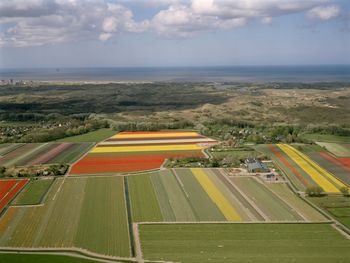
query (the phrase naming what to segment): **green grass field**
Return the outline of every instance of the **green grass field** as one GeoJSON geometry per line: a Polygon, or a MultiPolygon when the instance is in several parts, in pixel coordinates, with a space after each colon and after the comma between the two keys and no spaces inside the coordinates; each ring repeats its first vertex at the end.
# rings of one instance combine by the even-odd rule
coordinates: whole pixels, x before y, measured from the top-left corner
{"type": "Polygon", "coordinates": [[[155,194],[151,180],[150,176],[157,176],[157,174],[152,174],[150,175],[140,175],[130,176],[127,178],[130,198],[132,211],[132,217],[134,222],[143,222],[147,221],[152,222],[162,222],[163,219],[160,208],[158,203],[156,194],[155,194]]]}
{"type": "Polygon", "coordinates": [[[75,244],[91,251],[95,251],[105,255],[117,255],[127,257],[130,255],[130,247],[128,226],[126,204],[124,194],[124,186],[123,177],[112,177],[102,179],[98,177],[88,178],[86,183],[84,200],[82,204],[79,223],[77,229],[77,233],[74,240],[75,244]]]}
{"type": "Polygon", "coordinates": [[[304,201],[294,193],[288,188],[287,184],[283,183],[269,183],[271,184],[266,184],[267,187],[275,193],[278,194],[279,198],[283,199],[286,202],[294,207],[298,212],[298,213],[302,215],[306,220],[315,222],[327,220],[324,215],[323,215],[304,201]]]}
{"type": "Polygon", "coordinates": [[[328,224],[186,224],[177,224],[173,225],[139,225],[143,254],[145,259],[154,260],[163,260],[187,263],[201,263],[205,262],[226,263],[288,263],[303,263],[307,262],[328,263],[346,263],[350,257],[350,241],[341,235],[328,224]]]}
{"type": "Polygon", "coordinates": [[[322,197],[310,197],[309,200],[319,207],[323,209],[329,213],[330,215],[343,224],[350,230],[350,199],[349,197],[339,196],[326,196],[322,197]]]}
{"type": "Polygon", "coordinates": [[[337,143],[319,142],[317,142],[317,144],[323,147],[324,147],[330,152],[339,157],[350,157],[350,149],[346,147],[341,144],[337,143]]]}
{"type": "Polygon", "coordinates": [[[0,253],[0,263],[96,263],[100,261],[98,261],[90,260],[81,258],[65,256],[44,254],[16,254],[12,253],[6,254],[0,253]]]}
{"type": "Polygon", "coordinates": [[[130,247],[129,236],[124,194],[124,186],[122,177],[92,177],[90,178],[61,178],[56,180],[43,206],[35,207],[11,207],[7,211],[0,219],[0,246],[6,247],[6,246],[42,248],[61,248],[74,247],[86,249],[100,254],[129,257],[130,255],[130,247]]]}
{"type": "Polygon", "coordinates": [[[301,137],[305,139],[313,141],[330,142],[349,143],[350,143],[350,137],[345,136],[341,136],[325,134],[320,134],[314,133],[312,134],[303,134],[301,137]]]}
{"type": "MultiPolygon", "coordinates": [[[[159,180],[164,188],[172,210],[175,216],[176,221],[197,221],[196,216],[189,202],[180,186],[175,177],[169,170],[160,172],[161,176],[157,177],[157,180],[159,180]]],[[[151,179],[156,178],[155,176],[151,179]]]]}
{"type": "Polygon", "coordinates": [[[350,230],[350,207],[343,208],[341,207],[339,208],[329,208],[327,209],[338,221],[344,225],[350,230]]]}
{"type": "Polygon", "coordinates": [[[246,177],[232,177],[231,179],[234,184],[241,189],[252,202],[267,216],[269,220],[276,221],[302,221],[303,219],[296,211],[296,210],[272,192],[263,184],[259,182],[254,178],[246,177]]]}
{"type": "Polygon", "coordinates": [[[58,142],[99,142],[104,140],[116,134],[117,132],[113,130],[105,128],[106,129],[101,129],[84,134],[70,137],[68,137],[58,140],[58,142]]]}
{"type": "Polygon", "coordinates": [[[241,159],[257,157],[258,155],[258,153],[252,149],[250,150],[230,150],[214,151],[210,151],[210,154],[214,157],[229,157],[237,159],[241,159]]]}
{"type": "Polygon", "coordinates": [[[77,143],[72,146],[72,147],[58,155],[49,162],[50,163],[67,163],[71,164],[78,160],[81,156],[87,152],[94,144],[92,143],[77,143]]]}
{"type": "Polygon", "coordinates": [[[53,179],[49,179],[43,178],[45,179],[32,180],[28,183],[26,187],[19,193],[12,203],[12,204],[19,205],[30,205],[39,204],[53,182],[53,179]]]}

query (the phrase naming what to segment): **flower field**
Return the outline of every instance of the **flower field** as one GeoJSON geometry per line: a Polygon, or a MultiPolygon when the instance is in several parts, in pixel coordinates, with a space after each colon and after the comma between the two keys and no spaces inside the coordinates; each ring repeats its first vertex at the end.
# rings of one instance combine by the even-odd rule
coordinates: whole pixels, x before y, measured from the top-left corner
{"type": "Polygon", "coordinates": [[[339,192],[339,187],[345,187],[346,185],[344,184],[313,161],[308,157],[293,147],[285,144],[278,144],[277,146],[279,147],[294,161],[326,192],[331,192],[335,193],[339,192]]]}
{"type": "Polygon", "coordinates": [[[97,145],[83,158],[72,167],[70,174],[89,174],[112,173],[118,173],[135,172],[159,169],[166,159],[178,157],[195,156],[204,157],[202,150],[209,146],[217,143],[217,141],[202,136],[195,132],[175,132],[121,132],[102,142],[97,145]]]}
{"type": "Polygon", "coordinates": [[[13,166],[38,165],[41,164],[64,163],[73,163],[90,148],[92,147],[93,143],[31,143],[27,144],[9,144],[4,147],[0,149],[0,165],[8,167],[13,166]]]}
{"type": "Polygon", "coordinates": [[[210,179],[203,170],[204,169],[197,169],[193,168],[195,169],[191,169],[191,171],[200,184],[207,193],[211,200],[216,204],[227,220],[232,221],[237,221],[241,219],[241,218],[237,212],[234,208],[225,197],[212,181],[210,179]]]}
{"type": "Polygon", "coordinates": [[[166,170],[152,173],[129,176],[127,178],[133,221],[138,222],[200,222],[219,221],[242,222],[257,221],[325,221],[324,217],[300,199],[295,197],[285,184],[281,183],[272,188],[255,178],[247,177],[229,177],[223,172],[218,169],[204,169],[196,168],[192,169],[180,168],[178,169],[166,170]]]}
{"type": "Polygon", "coordinates": [[[78,249],[93,252],[101,255],[130,257],[130,238],[128,229],[127,212],[124,194],[124,185],[122,177],[100,177],[78,178],[60,178],[55,181],[43,205],[23,207],[10,206],[0,218],[0,247],[23,247],[35,249],[78,249]]]}
{"type": "Polygon", "coordinates": [[[256,148],[260,151],[269,155],[287,175],[290,180],[298,189],[303,191],[308,187],[317,185],[323,188],[324,191],[328,193],[340,193],[340,187],[348,187],[347,184],[350,180],[344,173],[334,173],[335,169],[341,168],[347,170],[348,166],[337,157],[325,151],[318,152],[308,149],[307,154],[298,150],[292,146],[285,144],[279,144],[275,145],[262,145],[256,148]],[[340,165],[340,168],[335,166],[340,165]]]}
{"type": "Polygon", "coordinates": [[[325,148],[334,155],[338,157],[350,157],[350,149],[348,145],[348,144],[333,143],[323,142],[317,142],[317,144],[325,148]]]}
{"type": "Polygon", "coordinates": [[[312,160],[320,164],[328,171],[344,183],[350,186],[350,158],[346,157],[338,157],[331,153],[326,151],[316,151],[314,152],[307,153],[307,154],[312,160]]]}
{"type": "Polygon", "coordinates": [[[16,195],[26,184],[29,180],[0,180],[0,214],[2,211],[6,206],[16,195]]]}

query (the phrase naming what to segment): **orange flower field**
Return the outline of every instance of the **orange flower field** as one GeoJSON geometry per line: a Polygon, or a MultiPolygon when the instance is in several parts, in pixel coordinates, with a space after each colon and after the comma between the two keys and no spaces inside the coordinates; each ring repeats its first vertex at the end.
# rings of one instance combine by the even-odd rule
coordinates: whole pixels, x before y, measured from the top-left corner
{"type": "Polygon", "coordinates": [[[206,148],[217,143],[215,140],[202,136],[195,132],[183,131],[171,131],[169,132],[122,132],[98,144],[83,158],[72,167],[70,174],[90,174],[135,172],[159,169],[167,158],[194,156],[199,157],[205,157],[202,151],[206,148]]]}

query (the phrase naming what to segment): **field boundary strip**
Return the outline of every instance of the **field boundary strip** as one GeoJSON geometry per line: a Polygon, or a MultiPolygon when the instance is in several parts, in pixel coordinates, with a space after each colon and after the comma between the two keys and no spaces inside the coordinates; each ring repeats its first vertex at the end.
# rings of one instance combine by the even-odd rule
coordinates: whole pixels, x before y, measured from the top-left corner
{"type": "Polygon", "coordinates": [[[334,220],[330,220],[328,221],[317,222],[311,221],[173,221],[153,222],[137,222],[137,224],[142,225],[153,225],[160,224],[164,225],[171,224],[334,224],[335,222],[334,220]]]}
{"type": "MultiPolygon", "coordinates": [[[[255,180],[261,184],[266,190],[272,193],[272,195],[276,197],[276,199],[280,200],[281,202],[286,204],[291,210],[291,211],[295,211],[303,220],[303,221],[307,222],[311,222],[297,209],[292,205],[284,198],[283,198],[277,193],[272,189],[267,187],[262,181],[262,179],[260,178],[255,177],[255,180]]],[[[293,194],[295,194],[294,191],[293,194]]]]}
{"type": "Polygon", "coordinates": [[[331,224],[332,227],[338,231],[338,232],[349,240],[350,240],[350,234],[337,226],[336,224],[331,224]]]}
{"type": "Polygon", "coordinates": [[[20,247],[0,247],[0,253],[7,252],[5,253],[13,251],[17,253],[20,252],[31,252],[34,254],[42,253],[46,254],[50,254],[55,253],[55,255],[72,255],[77,257],[82,256],[87,259],[100,261],[103,262],[118,262],[118,260],[123,261],[129,261],[136,262],[136,259],[132,257],[127,257],[109,256],[92,252],[88,250],[76,247],[68,247],[62,248],[56,247],[58,248],[52,247],[42,248],[20,247]]]}
{"type": "Polygon", "coordinates": [[[128,228],[129,241],[130,251],[129,251],[132,256],[135,256],[136,250],[135,252],[135,248],[137,245],[135,239],[135,235],[133,232],[133,227],[132,208],[132,203],[130,199],[129,190],[128,181],[127,177],[123,177],[123,189],[124,199],[125,203],[127,220],[128,228]]]}
{"type": "Polygon", "coordinates": [[[135,245],[136,259],[138,263],[144,263],[142,251],[142,248],[139,233],[138,227],[138,223],[133,223],[132,226],[134,238],[135,245]]]}
{"type": "Polygon", "coordinates": [[[228,182],[249,204],[262,218],[264,220],[267,222],[271,221],[270,219],[249,197],[237,186],[229,179],[224,171],[223,172],[221,167],[219,170],[220,172],[223,176],[228,182]]]}
{"type": "Polygon", "coordinates": [[[256,204],[232,182],[223,168],[219,168],[217,169],[212,169],[216,174],[216,170],[219,171],[217,175],[222,182],[226,185],[228,189],[232,194],[233,197],[245,212],[250,219],[250,220],[255,221],[256,218],[257,220],[259,216],[261,220],[263,220],[268,221],[269,219],[266,214],[264,214],[256,204]],[[247,207],[245,206],[248,205],[252,210],[252,211],[247,207]],[[244,206],[243,202],[247,202],[244,206]],[[256,215],[253,214],[256,213],[256,215]],[[243,201],[240,200],[242,199],[243,201]]]}

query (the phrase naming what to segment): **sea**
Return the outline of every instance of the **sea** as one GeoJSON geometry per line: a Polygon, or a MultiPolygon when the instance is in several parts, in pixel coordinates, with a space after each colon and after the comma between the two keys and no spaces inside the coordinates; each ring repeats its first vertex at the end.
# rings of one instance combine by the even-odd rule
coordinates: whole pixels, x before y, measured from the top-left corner
{"type": "Polygon", "coordinates": [[[124,68],[120,67],[98,68],[34,68],[0,69],[0,80],[27,81],[96,81],[131,82],[174,82],[250,82],[257,83],[280,82],[301,82],[305,83],[324,82],[350,82],[350,65],[334,65],[306,66],[302,66],[229,66],[207,67],[140,67],[124,68]]]}

